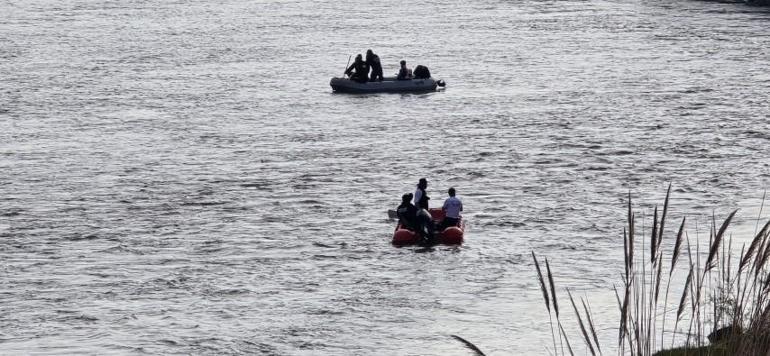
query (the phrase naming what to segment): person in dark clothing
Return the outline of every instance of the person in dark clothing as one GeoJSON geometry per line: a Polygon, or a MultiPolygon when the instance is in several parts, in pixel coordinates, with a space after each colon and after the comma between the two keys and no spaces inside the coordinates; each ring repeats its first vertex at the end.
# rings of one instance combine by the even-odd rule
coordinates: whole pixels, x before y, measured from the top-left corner
{"type": "Polygon", "coordinates": [[[414,203],[418,208],[425,209],[429,209],[428,202],[429,198],[425,190],[427,187],[427,181],[425,178],[421,178],[418,183],[414,196],[414,203]]]}
{"type": "Polygon", "coordinates": [[[417,208],[411,202],[413,195],[409,193],[402,195],[402,201],[396,210],[399,221],[402,226],[416,233],[420,238],[420,244],[429,244],[434,240],[435,232],[435,226],[427,210],[417,208]]]}
{"type": "Polygon", "coordinates": [[[369,49],[366,54],[366,64],[371,68],[371,72],[370,81],[383,81],[383,73],[381,64],[379,56],[373,53],[372,49],[369,49]]]}
{"type": "Polygon", "coordinates": [[[412,79],[412,71],[406,65],[406,61],[401,59],[400,64],[400,68],[399,72],[397,76],[397,80],[407,80],[412,79]]]}
{"type": "Polygon", "coordinates": [[[358,54],[355,59],[353,64],[352,64],[346,69],[345,74],[350,76],[350,79],[359,82],[363,83],[367,82],[368,78],[369,67],[363,60],[361,54],[358,54]]]}
{"type": "Polygon", "coordinates": [[[413,72],[415,80],[416,79],[426,79],[431,77],[430,71],[427,67],[422,65],[419,65],[415,67],[413,72]]]}
{"type": "Polygon", "coordinates": [[[408,193],[402,196],[402,200],[401,204],[397,207],[396,211],[401,225],[411,230],[418,230],[417,217],[418,208],[411,204],[412,194],[408,193]]]}

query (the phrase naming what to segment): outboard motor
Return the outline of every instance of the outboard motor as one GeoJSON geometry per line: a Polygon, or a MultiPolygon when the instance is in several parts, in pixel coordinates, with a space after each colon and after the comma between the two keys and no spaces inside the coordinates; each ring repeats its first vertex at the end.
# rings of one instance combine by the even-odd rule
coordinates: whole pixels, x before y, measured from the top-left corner
{"type": "Polygon", "coordinates": [[[425,66],[421,65],[417,65],[413,70],[413,74],[415,79],[426,79],[431,77],[431,75],[429,69],[425,66]]]}

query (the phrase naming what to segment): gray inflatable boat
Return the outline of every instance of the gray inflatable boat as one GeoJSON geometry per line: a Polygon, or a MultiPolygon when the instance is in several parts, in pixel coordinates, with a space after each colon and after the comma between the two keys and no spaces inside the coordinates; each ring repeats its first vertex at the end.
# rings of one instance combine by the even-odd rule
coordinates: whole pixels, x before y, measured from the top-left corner
{"type": "Polygon", "coordinates": [[[423,92],[435,91],[439,87],[445,87],[444,80],[436,80],[432,78],[418,79],[398,80],[394,77],[386,77],[381,81],[377,81],[362,83],[351,80],[347,78],[338,78],[336,77],[331,79],[330,84],[334,92],[345,93],[388,93],[423,92]]]}

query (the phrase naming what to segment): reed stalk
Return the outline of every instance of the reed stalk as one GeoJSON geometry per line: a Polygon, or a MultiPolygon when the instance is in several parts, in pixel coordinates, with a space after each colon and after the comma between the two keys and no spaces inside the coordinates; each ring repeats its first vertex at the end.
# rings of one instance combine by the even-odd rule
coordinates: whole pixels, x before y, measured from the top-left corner
{"type": "MultiPolygon", "coordinates": [[[[564,333],[560,318],[558,303],[556,292],[555,285],[549,263],[547,257],[545,260],[548,279],[551,291],[553,308],[556,316],[558,328],[562,331],[559,335],[559,341],[561,348],[562,354],[564,354],[563,342],[562,341],[562,336],[564,333]]],[[[572,355],[572,351],[567,339],[566,341],[572,355]]]]}
{"type": "Polygon", "coordinates": [[[664,309],[663,313],[660,340],[661,338],[661,346],[664,342],[665,330],[666,319],[667,315],[668,299],[670,287],[671,280],[675,269],[678,258],[681,252],[681,248],[683,239],[683,233],[686,221],[686,216],[682,221],[676,237],[674,247],[672,253],[671,262],[666,285],[666,289],[664,295],[664,309]]]}
{"type": "Polygon", "coordinates": [[[532,257],[537,271],[538,279],[545,304],[548,312],[549,318],[549,327],[551,331],[554,353],[557,350],[552,318],[550,303],[548,293],[542,273],[540,266],[536,257],[534,251],[531,251],[532,257]]]}

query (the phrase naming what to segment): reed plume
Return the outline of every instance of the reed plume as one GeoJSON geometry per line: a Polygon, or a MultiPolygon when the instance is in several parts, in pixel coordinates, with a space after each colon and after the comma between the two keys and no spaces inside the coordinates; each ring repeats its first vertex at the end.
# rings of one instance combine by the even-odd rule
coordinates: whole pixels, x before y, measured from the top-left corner
{"type": "Polygon", "coordinates": [[[550,267],[547,257],[545,260],[547,272],[547,275],[550,287],[551,292],[554,311],[557,318],[558,320],[559,316],[559,310],[555,286],[552,273],[550,267]]]}
{"type": "Polygon", "coordinates": [[[544,301],[549,314],[551,313],[550,303],[548,294],[540,267],[536,257],[534,251],[531,251],[531,253],[538,276],[538,280],[540,285],[544,301]]]}
{"type": "Polygon", "coordinates": [[[590,329],[594,342],[601,356],[602,352],[601,347],[599,342],[594,323],[592,317],[592,313],[589,305],[586,301],[581,298],[581,302],[583,306],[585,313],[590,329]]]}
{"type": "Polygon", "coordinates": [[[576,316],[578,320],[579,326],[583,336],[586,344],[589,348],[591,354],[595,356],[596,354],[592,345],[591,339],[589,337],[586,329],[581,317],[580,312],[579,312],[572,296],[572,295],[568,288],[567,291],[571,304],[573,307],[576,316]]]}
{"type": "Polygon", "coordinates": [[[548,292],[545,283],[538,261],[533,250],[531,253],[538,275],[538,279],[545,304],[548,312],[549,318],[549,326],[552,336],[552,340],[554,349],[556,352],[556,344],[554,331],[549,298],[548,292]]]}
{"type": "Polygon", "coordinates": [[[469,341],[468,341],[461,337],[456,335],[449,335],[453,338],[459,341],[464,344],[467,348],[473,351],[478,356],[486,356],[479,348],[469,341]]]}

